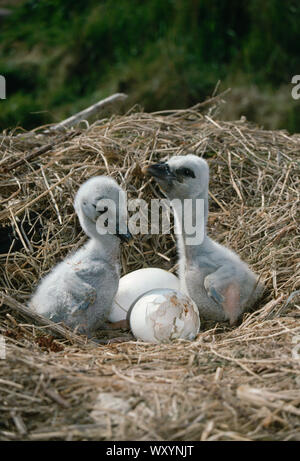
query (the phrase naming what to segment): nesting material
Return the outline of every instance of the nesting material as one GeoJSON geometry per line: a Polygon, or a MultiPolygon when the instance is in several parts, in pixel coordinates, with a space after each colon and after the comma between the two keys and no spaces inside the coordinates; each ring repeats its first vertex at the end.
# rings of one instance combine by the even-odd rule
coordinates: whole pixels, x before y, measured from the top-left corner
{"type": "Polygon", "coordinates": [[[130,323],[131,331],[137,339],[148,342],[157,343],[169,343],[176,339],[182,339],[193,340],[199,332],[200,324],[199,312],[194,302],[186,295],[176,290],[166,289],[155,289],[141,296],[134,305],[130,313],[130,323]]]}
{"type": "MultiPolygon", "coordinates": [[[[6,165],[7,171],[0,172],[0,222],[4,229],[15,226],[19,245],[3,245],[0,256],[0,290],[25,305],[38,281],[70,251],[79,248],[85,240],[72,205],[76,191],[88,177],[109,173],[128,193],[128,198],[142,197],[145,201],[162,196],[154,182],[142,176],[141,169],[146,165],[190,151],[207,159],[210,167],[210,208],[207,233],[217,241],[234,249],[266,283],[265,294],[253,311],[244,315],[242,324],[234,328],[202,322],[200,332],[194,341],[175,341],[170,344],[148,344],[123,337],[126,342],[99,346],[50,337],[47,328],[16,312],[0,302],[0,333],[5,339],[5,360],[0,359],[0,440],[96,440],[184,440],[299,440],[300,418],[289,405],[299,410],[299,388],[300,362],[295,353],[299,351],[300,319],[299,293],[292,296],[299,289],[300,263],[298,227],[300,134],[291,135],[284,131],[268,131],[242,120],[231,122],[218,121],[216,99],[191,109],[153,114],[133,111],[125,115],[100,120],[86,129],[85,125],[63,135],[54,133],[42,134],[43,128],[27,133],[20,129],[4,133],[0,143],[0,170],[6,165]],[[90,417],[100,391],[125,400],[135,399],[135,412],[143,405],[139,416],[114,425],[113,435],[90,417]],[[260,389],[265,411],[252,400],[253,389],[260,389]],[[26,161],[25,157],[50,143],[53,148],[26,161]],[[20,159],[19,168],[9,169],[9,165],[20,159]],[[237,394],[237,388],[247,385],[246,392],[237,394]],[[267,403],[276,402],[276,408],[267,403]]],[[[123,248],[121,261],[122,275],[146,267],[157,267],[176,273],[177,256],[174,234],[137,235],[131,245],[123,248]]]]}
{"type": "Polygon", "coordinates": [[[94,407],[91,413],[91,417],[93,418],[95,422],[105,427],[107,424],[106,418],[110,416],[112,424],[119,424],[124,416],[130,409],[130,405],[129,401],[122,398],[116,396],[110,393],[100,392],[97,397],[95,403],[94,407]]]}
{"type": "Polygon", "coordinates": [[[104,392],[101,391],[97,396],[93,408],[90,415],[95,424],[101,430],[102,438],[104,433],[107,438],[115,440],[119,436],[120,427],[124,429],[128,426],[135,424],[141,419],[145,419],[150,416],[149,411],[142,401],[135,397],[120,397],[114,393],[104,392]]]}

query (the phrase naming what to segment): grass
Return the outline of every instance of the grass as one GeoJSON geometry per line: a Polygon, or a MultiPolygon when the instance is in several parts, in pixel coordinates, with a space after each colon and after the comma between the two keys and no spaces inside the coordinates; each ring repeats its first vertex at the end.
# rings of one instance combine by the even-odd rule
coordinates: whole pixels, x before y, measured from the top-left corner
{"type": "Polygon", "coordinates": [[[140,2],[136,0],[123,0],[119,2],[108,0],[100,2],[92,0],[74,2],[57,0],[42,2],[35,0],[20,1],[12,10],[13,14],[4,20],[0,33],[0,73],[7,78],[7,101],[1,101],[0,129],[13,128],[18,125],[31,129],[45,123],[51,123],[67,117],[102,98],[119,91],[129,93],[132,105],[138,102],[148,111],[188,107],[212,93],[219,79],[223,88],[232,87],[240,89],[243,99],[249,97],[249,82],[260,96],[258,104],[240,105],[238,98],[228,98],[229,111],[242,113],[251,120],[270,128],[286,128],[291,132],[300,131],[298,105],[291,97],[291,77],[298,73],[299,65],[298,49],[300,8],[296,1],[267,0],[262,7],[260,0],[253,0],[244,5],[237,1],[197,0],[173,0],[140,2]],[[277,98],[278,91],[283,95],[284,105],[277,98]],[[262,118],[261,109],[265,112],[262,118]],[[275,113],[277,117],[268,115],[275,113]]]}

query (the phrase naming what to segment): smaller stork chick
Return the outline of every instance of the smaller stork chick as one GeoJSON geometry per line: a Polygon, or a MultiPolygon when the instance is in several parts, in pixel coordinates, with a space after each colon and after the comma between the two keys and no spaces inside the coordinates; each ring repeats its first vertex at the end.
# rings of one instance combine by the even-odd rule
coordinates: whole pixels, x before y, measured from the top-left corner
{"type": "MultiPolygon", "coordinates": [[[[56,322],[61,322],[91,338],[98,328],[108,328],[106,321],[110,311],[114,297],[118,288],[120,272],[119,265],[120,242],[129,240],[131,236],[127,227],[127,218],[125,193],[113,179],[105,176],[98,176],[88,179],[79,189],[75,198],[74,207],[79,219],[82,228],[89,238],[88,242],[81,248],[56,266],[40,283],[30,302],[30,307],[40,314],[56,322]],[[116,232],[108,232],[109,227],[114,228],[116,232]]],[[[115,328],[122,327],[119,321],[115,328]]]]}

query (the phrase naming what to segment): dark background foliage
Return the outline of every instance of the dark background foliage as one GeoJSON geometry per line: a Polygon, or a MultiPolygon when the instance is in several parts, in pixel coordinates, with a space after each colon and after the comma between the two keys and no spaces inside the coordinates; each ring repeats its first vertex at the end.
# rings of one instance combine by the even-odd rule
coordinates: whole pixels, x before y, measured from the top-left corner
{"type": "Polygon", "coordinates": [[[130,94],[132,104],[138,103],[148,111],[187,107],[209,97],[220,79],[220,89],[232,88],[220,117],[231,119],[244,115],[267,128],[286,128],[291,132],[300,131],[300,102],[291,98],[291,77],[300,73],[299,45],[300,41],[300,5],[298,0],[248,0],[112,0],[14,0],[0,3],[0,7],[11,9],[11,15],[0,18],[0,72],[7,80],[7,100],[0,100],[0,129],[19,125],[28,129],[46,123],[51,123],[67,117],[113,92],[121,91],[130,94]]]}

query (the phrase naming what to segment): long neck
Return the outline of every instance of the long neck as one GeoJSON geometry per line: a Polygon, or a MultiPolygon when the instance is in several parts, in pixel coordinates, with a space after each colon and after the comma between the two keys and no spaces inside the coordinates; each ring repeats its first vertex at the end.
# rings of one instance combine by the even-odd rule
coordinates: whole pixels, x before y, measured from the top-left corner
{"type": "Polygon", "coordinates": [[[82,228],[86,234],[90,239],[86,246],[92,259],[96,259],[100,258],[105,260],[108,262],[113,264],[119,262],[120,248],[120,241],[118,237],[109,234],[101,235],[97,232],[95,223],[94,223],[83,215],[80,215],[79,217],[82,228]]]}
{"type": "Polygon", "coordinates": [[[172,200],[171,204],[174,210],[175,224],[176,231],[179,250],[181,254],[181,257],[188,258],[192,258],[194,254],[196,254],[199,248],[205,244],[208,238],[206,228],[208,216],[208,195],[207,192],[193,198],[186,200],[172,200]]]}
{"type": "Polygon", "coordinates": [[[119,239],[113,236],[109,235],[101,235],[103,236],[98,235],[97,238],[90,238],[87,244],[87,248],[90,254],[92,259],[101,259],[106,261],[111,264],[115,264],[119,262],[120,254],[120,244],[119,239]]]}

